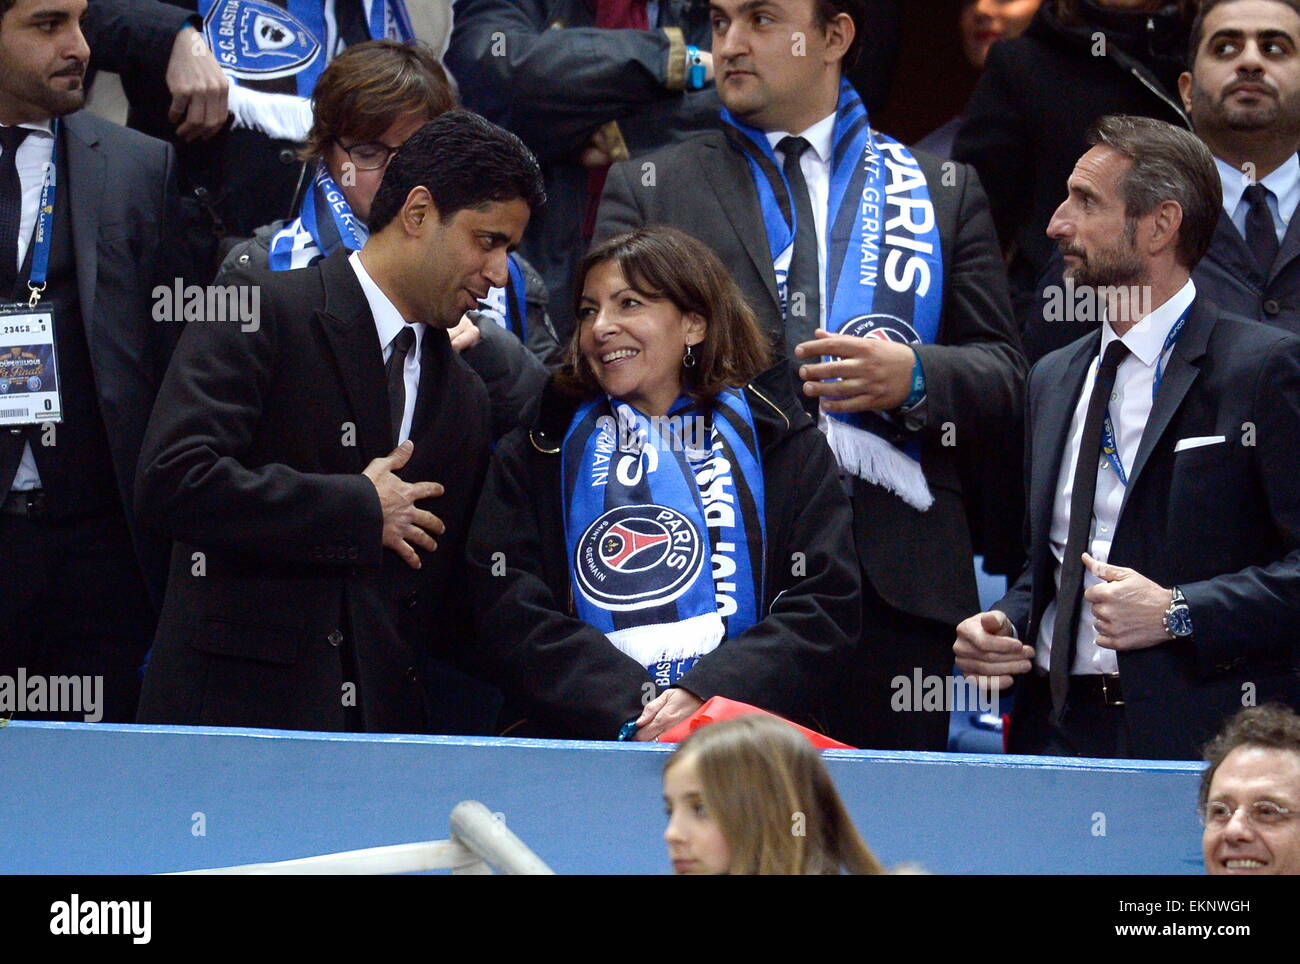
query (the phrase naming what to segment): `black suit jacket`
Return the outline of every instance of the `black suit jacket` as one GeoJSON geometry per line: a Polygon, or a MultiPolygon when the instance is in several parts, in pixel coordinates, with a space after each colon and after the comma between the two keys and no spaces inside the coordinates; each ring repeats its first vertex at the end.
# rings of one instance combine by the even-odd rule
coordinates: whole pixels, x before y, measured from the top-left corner
{"type": "MultiPolygon", "coordinates": [[[[138,560],[157,606],[161,601],[166,569],[167,544],[138,525],[133,510],[136,465],[150,412],[177,335],[177,326],[152,319],[152,292],[157,284],[170,285],[183,266],[175,257],[180,224],[174,152],[169,145],[80,111],[61,119],[58,191],[68,191],[78,297],[99,407],[109,444],[119,493],[135,538],[138,560]]],[[[22,455],[22,439],[6,432],[0,435],[0,491],[8,491],[22,455]]]]}
{"type": "MultiPolygon", "coordinates": [[[[1300,706],[1300,427],[1300,337],[1223,313],[1199,295],[1171,354],[1130,475],[1108,562],[1133,569],[1163,586],[1180,586],[1191,608],[1194,638],[1118,654],[1132,754],[1144,758],[1192,758],[1248,695],[1258,704],[1274,698],[1300,706]],[[1217,436],[1225,441],[1175,451],[1179,440],[1217,436]]],[[[1019,580],[997,607],[1008,614],[1021,639],[1035,645],[1043,613],[1055,594],[1055,559],[1049,543],[1053,506],[1068,427],[1101,338],[1100,330],[1046,356],[1031,370],[1027,406],[1028,566],[1019,580]]],[[[1050,706],[1017,706],[1019,714],[1047,713],[1050,706]]]]}
{"type": "MultiPolygon", "coordinates": [[[[944,257],[944,305],[936,344],[916,346],[925,372],[928,402],[919,432],[923,467],[936,502],[923,513],[881,488],[857,481],[854,498],[858,549],[869,582],[889,605],[911,614],[955,625],[965,616],[961,609],[976,600],[969,518],[963,499],[963,460],[1016,449],[1005,442],[1018,436],[1025,365],[1012,322],[1004,269],[984,196],[972,169],[914,151],[931,189],[944,257]],[[944,445],[945,425],[954,430],[944,445]]],[[[667,223],[698,237],[721,257],[776,346],[784,343],[783,318],[756,190],[745,157],[719,132],[709,132],[667,149],[610,168],[594,236],[598,241],[648,223],[667,223]]],[[[1019,460],[1007,463],[1013,474],[1019,460]]]]}
{"type": "Polygon", "coordinates": [[[372,314],[344,250],[309,268],[290,272],[233,272],[228,283],[260,286],[260,324],[252,332],[235,323],[193,322],[185,332],[162,388],[142,454],[137,502],[140,511],[155,516],[175,542],[166,599],[141,701],[140,721],[338,730],[346,725],[343,684],[355,681],[363,728],[374,731],[486,732],[497,711],[492,694],[451,667],[469,634],[463,553],[471,511],[486,471],[489,449],[488,401],[482,383],[455,354],[444,330],[431,328],[424,333],[419,390],[411,434],[415,452],[400,475],[408,481],[438,481],[446,494],[423,504],[447,525],[434,553],[419,550],[423,567],[416,572],[381,545],[382,516],[377,492],[361,471],[393,446],[382,355],[372,314]],[[346,672],[348,647],[356,653],[357,674],[346,672]]]}
{"type": "Polygon", "coordinates": [[[1300,219],[1292,217],[1273,265],[1266,271],[1259,266],[1240,233],[1225,212],[1221,212],[1209,250],[1196,267],[1192,277],[1199,291],[1226,311],[1273,325],[1300,335],[1300,219]]]}

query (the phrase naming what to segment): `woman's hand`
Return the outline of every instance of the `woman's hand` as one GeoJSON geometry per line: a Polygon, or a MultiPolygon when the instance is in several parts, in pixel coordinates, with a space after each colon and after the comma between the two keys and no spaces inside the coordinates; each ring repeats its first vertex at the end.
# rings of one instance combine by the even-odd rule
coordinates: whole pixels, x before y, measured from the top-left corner
{"type": "Polygon", "coordinates": [[[635,722],[638,727],[634,740],[651,741],[697,711],[703,704],[702,700],[685,690],[678,688],[670,688],[646,705],[642,713],[635,722]]]}

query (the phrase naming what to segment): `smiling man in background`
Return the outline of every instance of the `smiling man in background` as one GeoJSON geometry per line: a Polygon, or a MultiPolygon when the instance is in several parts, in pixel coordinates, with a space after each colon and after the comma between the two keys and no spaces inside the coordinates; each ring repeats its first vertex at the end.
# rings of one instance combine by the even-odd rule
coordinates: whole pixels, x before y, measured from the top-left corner
{"type": "Polygon", "coordinates": [[[1199,808],[1203,824],[1203,856],[1206,872],[1212,875],[1300,875],[1300,720],[1292,710],[1276,704],[1246,709],[1230,720],[1221,733],[1205,748],[1206,767],[1201,780],[1199,808]]]}

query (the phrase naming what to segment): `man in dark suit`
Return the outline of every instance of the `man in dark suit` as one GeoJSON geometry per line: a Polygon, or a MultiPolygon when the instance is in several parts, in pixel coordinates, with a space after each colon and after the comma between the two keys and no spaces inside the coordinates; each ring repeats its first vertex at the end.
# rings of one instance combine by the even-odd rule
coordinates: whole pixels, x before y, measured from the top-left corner
{"type": "MultiPolygon", "coordinates": [[[[57,374],[46,372],[43,383],[59,385],[62,419],[40,423],[38,413],[14,415],[16,393],[33,387],[0,374],[6,422],[0,429],[0,593],[0,675],[12,678],[20,667],[30,676],[102,676],[102,706],[54,713],[55,718],[129,721],[135,717],[141,663],[153,633],[165,575],[165,546],[142,532],[132,512],[136,462],[150,410],[174,340],[170,327],[151,320],[150,297],[157,282],[171,283],[181,267],[170,262],[178,220],[174,152],[165,144],[83,113],[82,83],[89,52],[78,26],[86,0],[0,0],[0,302],[29,303],[43,252],[49,261],[36,310],[52,310],[57,374]],[[54,160],[52,210],[41,218],[44,171],[54,160]]],[[[32,355],[7,334],[2,354],[32,355]]]]}
{"type": "Polygon", "coordinates": [[[484,387],[452,349],[446,331],[492,287],[506,284],[507,257],[543,196],[537,162],[516,138],[467,111],[451,111],[421,127],[395,153],[371,207],[369,239],[358,252],[341,251],[305,269],[287,272],[235,271],[227,279],[260,292],[257,324],[195,323],[185,332],[162,387],[141,458],[138,506],[159,519],[175,541],[167,596],[141,700],[141,722],[198,723],[331,730],[485,732],[495,717],[494,692],[456,671],[457,650],[469,637],[462,556],[468,523],[489,456],[489,411],[484,387]]]}
{"type": "Polygon", "coordinates": [[[1219,178],[1207,148],[1191,133],[1153,119],[1117,116],[1100,120],[1048,230],[1065,254],[1068,275],[1081,287],[1096,290],[1107,311],[1102,329],[1046,356],[1031,370],[1027,405],[1028,567],[996,609],[962,621],[954,647],[961,669],[1005,690],[1017,677],[1010,746],[1020,752],[1116,757],[1192,758],[1226,718],[1245,705],[1300,698],[1300,337],[1223,313],[1197,291],[1189,273],[1208,246],[1220,211],[1219,178]]]}
{"type": "Polygon", "coordinates": [[[1192,275],[1199,291],[1226,310],[1300,334],[1300,220],[1293,217],[1300,200],[1300,4],[1297,0],[1218,0],[1203,5],[1193,28],[1191,70],[1180,77],[1180,92],[1194,129],[1214,155],[1223,188],[1223,206],[1210,247],[1192,275]]]}
{"type": "MultiPolygon", "coordinates": [[[[610,170],[595,233],[599,240],[646,223],[669,223],[709,243],[726,263],[779,353],[801,360],[799,392],[813,412],[837,415],[866,412],[891,440],[872,457],[905,469],[913,454],[923,479],[914,490],[901,479],[852,479],[857,540],[864,575],[864,638],[845,686],[831,735],[859,746],[942,750],[946,746],[947,712],[894,702],[896,678],[947,676],[951,669],[950,630],[976,595],[971,534],[961,471],[963,453],[985,452],[995,436],[1017,433],[1024,368],[1011,318],[1004,270],[983,194],[971,169],[918,153],[908,162],[905,149],[872,132],[888,162],[863,163],[889,181],[883,188],[853,186],[842,196],[856,223],[859,196],[882,199],[869,229],[885,235],[864,242],[881,251],[877,306],[868,318],[880,320],[886,279],[915,281],[915,303],[931,299],[938,331],[917,339],[897,317],[863,337],[826,331],[846,313],[823,269],[843,230],[826,228],[842,211],[829,211],[828,186],[836,177],[832,143],[846,144],[865,129],[865,117],[841,85],[841,65],[854,63],[864,31],[857,0],[835,0],[835,16],[824,22],[814,0],[774,0],[757,7],[735,0],[715,0],[711,7],[719,94],[735,124],[610,170]],[[789,209],[805,212],[788,250],[774,257],[768,225],[790,222],[789,209]],[[909,255],[924,249],[931,260],[923,269],[909,255]],[[912,194],[898,209],[885,199],[912,194]],[[894,241],[909,229],[927,236],[894,241]],[[765,174],[762,195],[753,170],[765,174]]],[[[857,258],[863,245],[850,243],[845,258],[857,258]]],[[[905,315],[912,302],[888,310],[905,315]]]]}

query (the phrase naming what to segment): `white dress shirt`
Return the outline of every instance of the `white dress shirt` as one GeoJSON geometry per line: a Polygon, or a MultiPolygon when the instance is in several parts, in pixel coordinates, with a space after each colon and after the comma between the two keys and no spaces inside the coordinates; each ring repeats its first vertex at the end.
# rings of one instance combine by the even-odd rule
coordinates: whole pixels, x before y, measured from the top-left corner
{"type": "MultiPolygon", "coordinates": [[[[810,146],[800,157],[800,167],[805,179],[813,212],[818,245],[819,267],[820,317],[817,325],[825,329],[827,307],[825,269],[827,262],[826,234],[829,196],[830,166],[835,115],[833,112],[798,135],[808,141],[810,146]]],[[[774,265],[779,284],[787,277],[793,254],[793,244],[778,256],[774,265]]],[[[786,136],[792,136],[791,132],[779,131],[765,134],[779,161],[784,164],[784,153],[776,147],[786,136]]]]}
{"type": "MultiPolygon", "coordinates": [[[[1176,294],[1135,325],[1120,339],[1131,352],[1119,365],[1108,409],[1116,437],[1117,450],[1126,475],[1130,476],[1153,403],[1152,392],[1157,363],[1170,330],[1195,298],[1195,287],[1190,279],[1176,294]]],[[[1050,533],[1051,547],[1056,560],[1054,576],[1059,592],[1061,565],[1066,546],[1075,467],[1079,453],[1087,410],[1099,360],[1117,337],[1108,322],[1103,322],[1099,355],[1092,360],[1075,408],[1058,471],[1050,533]]],[[[1107,458],[1098,450],[1095,463],[1097,478],[1088,553],[1100,562],[1108,561],[1125,489],[1107,458]]],[[[1115,673],[1119,670],[1115,651],[1097,647],[1091,604],[1084,598],[1081,607],[1071,674],[1115,673]]],[[[1045,672],[1049,667],[1057,604],[1055,600],[1047,606],[1040,624],[1036,649],[1036,662],[1045,672]]],[[[1085,568],[1083,586],[1085,590],[1101,581],[1085,568]]],[[[1169,360],[1167,352],[1163,356],[1162,373],[1169,360]]]]}
{"type": "MultiPolygon", "coordinates": [[[[47,166],[53,158],[54,139],[52,121],[47,120],[17,125],[32,130],[16,150],[15,163],[22,188],[22,205],[17,248],[17,266],[20,271],[33,236],[38,213],[39,201],[47,166]]],[[[30,445],[26,442],[20,462],[11,485],[12,490],[25,491],[41,487],[40,477],[30,445]]],[[[8,301],[8,293],[0,300],[8,301]]]]}
{"type": "MultiPolygon", "coordinates": [[[[400,313],[367,272],[360,259],[360,252],[353,252],[348,259],[362,288],[374,318],[384,362],[388,362],[393,350],[393,341],[407,323],[400,313]]],[[[422,321],[410,324],[416,334],[414,346],[407,356],[403,372],[405,391],[405,404],[398,438],[399,442],[408,439],[416,403],[420,376],[420,359],[426,326],[422,321]]]]}
{"type": "MultiPolygon", "coordinates": [[[[1287,161],[1258,182],[1270,191],[1267,203],[1280,244],[1284,237],[1291,218],[1300,200],[1300,158],[1293,154],[1287,161]]],[[[1250,206],[1244,197],[1244,191],[1250,182],[1242,172],[1216,156],[1215,160],[1222,183],[1224,209],[1241,236],[1245,237],[1246,221],[1250,206]]]]}

